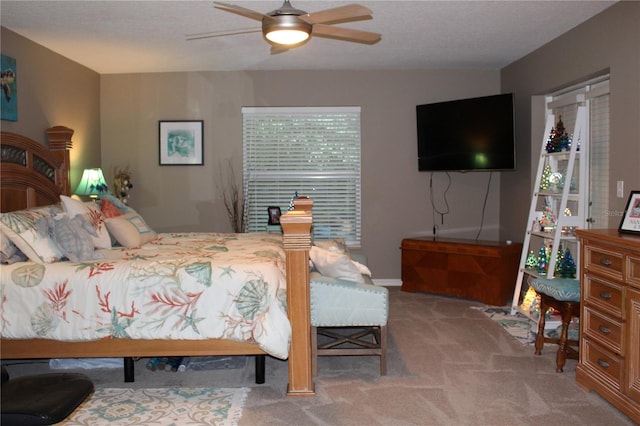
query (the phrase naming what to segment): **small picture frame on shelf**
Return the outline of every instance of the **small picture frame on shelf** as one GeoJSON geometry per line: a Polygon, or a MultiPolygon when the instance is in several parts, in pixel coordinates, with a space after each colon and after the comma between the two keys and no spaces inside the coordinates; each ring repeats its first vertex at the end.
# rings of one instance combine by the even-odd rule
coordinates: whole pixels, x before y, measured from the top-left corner
{"type": "Polygon", "coordinates": [[[640,191],[631,191],[618,231],[622,233],[627,233],[640,234],[640,191]]]}
{"type": "Polygon", "coordinates": [[[274,206],[269,206],[268,209],[268,225],[280,225],[280,221],[281,211],[280,207],[274,206]]]}

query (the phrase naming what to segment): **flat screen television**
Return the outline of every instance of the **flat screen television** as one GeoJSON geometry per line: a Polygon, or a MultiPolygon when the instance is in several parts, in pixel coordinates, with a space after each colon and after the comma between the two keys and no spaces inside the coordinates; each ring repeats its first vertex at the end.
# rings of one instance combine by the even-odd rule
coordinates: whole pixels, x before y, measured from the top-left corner
{"type": "Polygon", "coordinates": [[[419,171],[488,171],[515,170],[514,103],[514,94],[500,94],[496,95],[456,100],[420,105],[416,106],[417,120],[418,162],[419,171]]]}

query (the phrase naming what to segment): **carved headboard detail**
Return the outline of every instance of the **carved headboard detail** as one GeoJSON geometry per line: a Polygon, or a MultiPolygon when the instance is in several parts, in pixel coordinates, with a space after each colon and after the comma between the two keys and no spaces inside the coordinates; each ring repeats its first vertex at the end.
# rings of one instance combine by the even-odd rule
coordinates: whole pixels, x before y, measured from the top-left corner
{"type": "Polygon", "coordinates": [[[49,148],[27,137],[9,132],[0,132],[1,157],[0,172],[0,210],[4,212],[57,203],[60,195],[70,195],[69,162],[69,151],[72,147],[71,137],[74,130],[61,126],[56,126],[46,130],[49,148]]]}

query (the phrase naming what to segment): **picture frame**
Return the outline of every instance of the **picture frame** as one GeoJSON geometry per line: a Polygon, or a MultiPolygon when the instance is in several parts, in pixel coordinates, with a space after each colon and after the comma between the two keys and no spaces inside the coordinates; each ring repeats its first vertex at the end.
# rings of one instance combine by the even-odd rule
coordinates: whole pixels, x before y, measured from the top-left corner
{"type": "Polygon", "coordinates": [[[159,165],[203,165],[204,161],[203,129],[204,125],[203,120],[179,120],[169,121],[161,120],[159,123],[159,165]]]}
{"type": "Polygon", "coordinates": [[[0,119],[8,121],[18,121],[18,108],[17,104],[18,100],[17,81],[17,67],[15,58],[0,53],[0,69],[2,73],[2,91],[0,91],[0,119]]]}
{"type": "Polygon", "coordinates": [[[280,207],[274,206],[269,206],[268,209],[268,225],[280,225],[280,221],[281,211],[280,207]]]}
{"type": "Polygon", "coordinates": [[[631,191],[618,231],[624,233],[640,234],[640,191],[631,191]]]}

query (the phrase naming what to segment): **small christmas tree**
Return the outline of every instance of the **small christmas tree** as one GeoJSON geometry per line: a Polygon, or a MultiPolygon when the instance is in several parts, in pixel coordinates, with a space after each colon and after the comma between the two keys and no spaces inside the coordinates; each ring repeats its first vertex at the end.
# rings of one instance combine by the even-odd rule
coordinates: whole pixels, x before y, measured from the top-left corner
{"type": "Polygon", "coordinates": [[[548,232],[552,231],[555,227],[557,223],[557,218],[550,207],[547,205],[545,205],[540,221],[543,231],[548,232]]]}
{"type": "Polygon", "coordinates": [[[564,124],[562,121],[562,117],[561,115],[555,129],[551,131],[548,139],[546,148],[547,152],[558,152],[570,150],[571,144],[571,139],[568,135],[565,129],[564,124]]]}
{"type": "Polygon", "coordinates": [[[557,276],[564,278],[576,278],[576,265],[574,260],[568,247],[564,252],[564,253],[560,262],[559,268],[557,268],[557,276]]]}
{"type": "Polygon", "coordinates": [[[547,251],[545,246],[541,247],[538,253],[537,262],[537,268],[538,272],[545,273],[547,272],[548,264],[548,256],[547,251]]]}
{"type": "Polygon", "coordinates": [[[549,164],[546,164],[543,169],[540,184],[540,188],[538,188],[542,191],[547,191],[550,187],[550,178],[552,174],[552,170],[549,164]]]}
{"type": "Polygon", "coordinates": [[[547,139],[545,148],[548,153],[551,153],[555,151],[555,147],[554,142],[556,132],[554,127],[552,127],[550,131],[550,133],[547,139]]]}
{"type": "Polygon", "coordinates": [[[560,271],[560,265],[562,264],[563,254],[563,250],[562,245],[560,245],[556,254],[556,259],[555,270],[554,272],[557,276],[560,271]]]}
{"type": "Polygon", "coordinates": [[[526,260],[526,268],[535,269],[537,268],[538,261],[538,257],[535,254],[533,250],[531,250],[528,255],[527,259],[526,260]]]}

